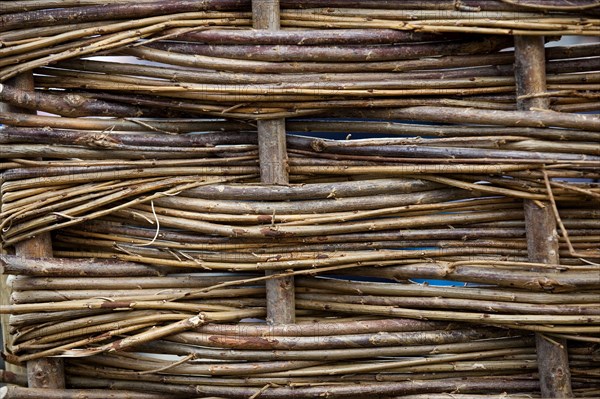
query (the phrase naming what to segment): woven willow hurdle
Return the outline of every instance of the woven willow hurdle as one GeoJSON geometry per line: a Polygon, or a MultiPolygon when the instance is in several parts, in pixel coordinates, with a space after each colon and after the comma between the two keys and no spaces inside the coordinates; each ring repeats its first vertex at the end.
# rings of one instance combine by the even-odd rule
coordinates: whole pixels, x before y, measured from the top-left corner
{"type": "Polygon", "coordinates": [[[1,398],[364,398],[600,397],[600,212],[600,120],[599,116],[600,44],[549,47],[561,35],[600,38],[600,3],[590,0],[329,1],[297,0],[168,0],[164,1],[21,0],[0,3],[0,143],[3,304],[6,370],[1,373],[1,398]],[[415,282],[433,279],[460,282],[459,287],[415,282]],[[90,56],[129,57],[109,60],[90,56]]]}

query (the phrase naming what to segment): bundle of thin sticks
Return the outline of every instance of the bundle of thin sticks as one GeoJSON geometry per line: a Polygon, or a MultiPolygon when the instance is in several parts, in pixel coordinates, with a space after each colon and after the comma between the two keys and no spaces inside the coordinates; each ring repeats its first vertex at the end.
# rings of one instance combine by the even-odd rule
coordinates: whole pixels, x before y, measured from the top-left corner
{"type": "MultiPolygon", "coordinates": [[[[413,284],[367,283],[317,278],[304,278],[297,280],[298,325],[273,326],[239,321],[249,317],[264,317],[264,278],[253,275],[178,275],[183,269],[99,260],[25,259],[14,256],[2,256],[3,272],[16,275],[11,282],[13,305],[0,307],[3,312],[10,312],[11,343],[9,360],[16,362],[47,356],[68,356],[68,385],[91,398],[106,387],[129,392],[143,391],[149,399],[153,393],[181,398],[212,394],[235,398],[256,395],[276,397],[294,394],[303,397],[327,390],[334,397],[350,397],[353,389],[367,390],[377,395],[401,395],[455,391],[467,394],[497,393],[534,394],[538,389],[535,353],[530,330],[547,332],[549,338],[566,336],[575,339],[568,348],[574,389],[593,394],[589,387],[597,383],[597,323],[597,291],[562,294],[513,289],[434,287],[413,284]],[[138,354],[123,352],[132,347],[138,354]]],[[[12,394],[26,393],[17,387],[10,387],[12,394]]]]}
{"type": "Polygon", "coordinates": [[[88,395],[105,388],[156,393],[178,397],[196,397],[200,395],[218,395],[226,397],[247,397],[257,394],[273,397],[295,394],[307,398],[317,391],[327,391],[334,397],[349,397],[352,389],[367,390],[378,395],[405,395],[418,392],[502,393],[531,394],[538,390],[533,337],[525,330],[546,331],[549,337],[572,333],[584,342],[569,345],[570,363],[574,388],[589,393],[591,384],[597,384],[597,346],[585,342],[583,335],[593,334],[597,310],[592,304],[596,296],[594,292],[566,295],[487,288],[449,288],[402,284],[362,283],[326,279],[304,278],[298,280],[298,324],[275,326],[248,322],[225,324],[246,317],[262,317],[261,285],[249,277],[241,287],[235,276],[185,276],[169,275],[175,270],[110,261],[29,260],[6,255],[3,259],[4,271],[18,276],[12,282],[15,305],[3,309],[13,313],[10,322],[14,337],[10,360],[19,361],[54,355],[73,357],[68,363],[69,385],[88,395]],[[403,317],[411,306],[449,309],[453,310],[419,310],[419,319],[437,319],[446,321],[411,320],[403,317]],[[576,318],[593,324],[584,327],[565,324],[576,318]],[[474,321],[478,325],[458,323],[454,320],[474,321]],[[121,351],[131,347],[137,350],[136,354],[121,351]]]}
{"type": "MultiPolygon", "coordinates": [[[[496,136],[474,136],[471,129],[450,126],[386,124],[384,130],[406,135],[421,131],[451,137],[423,139],[402,137],[343,141],[288,135],[291,186],[265,186],[257,182],[256,137],[251,127],[216,121],[206,122],[204,130],[226,130],[220,133],[166,135],[158,132],[64,130],[20,127],[5,128],[2,137],[16,156],[30,158],[53,151],[57,160],[8,159],[18,166],[3,173],[3,241],[10,245],[42,232],[54,232],[54,256],[78,260],[41,263],[5,256],[5,273],[35,276],[12,281],[12,304],[2,310],[13,314],[14,352],[19,361],[51,355],[84,356],[126,347],[128,343],[151,342],[193,328],[206,321],[238,321],[246,317],[264,317],[263,277],[252,273],[267,270],[282,270],[284,275],[334,275],[378,277],[398,283],[364,283],[300,278],[296,301],[297,315],[321,321],[356,316],[459,321],[479,325],[540,332],[585,342],[598,342],[600,317],[597,311],[599,216],[595,206],[600,192],[596,182],[559,181],[563,178],[597,179],[598,158],[590,141],[599,131],[596,117],[511,112],[495,115],[497,124],[510,125],[512,116],[520,125],[541,117],[562,128],[520,128],[514,142],[540,149],[534,153],[513,145],[504,149],[496,136]],[[560,264],[529,263],[524,228],[523,199],[550,202],[561,227],[560,264]],[[438,278],[487,286],[461,289],[423,287],[410,280],[438,278]],[[116,278],[139,269],[141,276],[182,272],[201,273],[199,278],[116,278]],[[552,138],[560,134],[573,140],[555,147],[552,138]],[[235,276],[206,277],[213,272],[235,272],[235,276]],[[91,323],[100,326],[96,337],[88,336],[91,323]],[[100,264],[81,263],[85,258],[106,259],[100,264]],[[98,159],[109,149],[113,160],[98,159]],[[133,310],[123,317],[116,309],[133,310]],[[121,265],[117,260],[146,266],[121,265]],[[113,338],[118,334],[132,334],[127,338],[113,338]],[[81,324],[81,333],[72,332],[81,324]]],[[[290,121],[291,130],[317,131],[380,128],[382,123],[312,121],[290,121]]],[[[202,122],[173,121],[174,127],[197,129],[202,122]]],[[[512,128],[472,127],[489,133],[512,128]]],[[[452,107],[434,117],[452,118],[452,107]]],[[[142,129],[152,129],[151,121],[136,124],[142,129]]]]}
{"type": "MultiPolygon", "coordinates": [[[[600,157],[594,141],[600,126],[597,116],[549,114],[542,112],[493,112],[489,115],[452,108],[429,110],[423,107],[398,110],[398,114],[426,119],[428,111],[441,121],[462,115],[490,123],[553,124],[564,128],[512,129],[515,135],[496,136],[497,132],[511,132],[511,128],[477,127],[457,129],[447,126],[318,121],[292,121],[288,128],[307,131],[378,130],[403,134],[438,134],[444,138],[382,138],[341,141],[288,135],[291,188],[274,188],[257,184],[256,134],[246,127],[245,132],[167,135],[161,133],[117,132],[11,127],[0,132],[0,140],[6,144],[4,168],[14,167],[3,174],[1,222],[4,245],[11,245],[38,233],[68,228],[102,218],[132,222],[143,228],[157,230],[154,239],[143,232],[129,243],[141,247],[121,254],[159,260],[166,255],[152,252],[152,245],[170,246],[161,242],[161,227],[232,239],[230,248],[258,251],[268,240],[277,239],[276,247],[288,247],[302,238],[329,236],[330,245],[322,248],[336,250],[393,249],[400,245],[410,248],[427,246],[427,239],[385,244],[380,238],[370,246],[333,239],[337,235],[376,233],[392,229],[420,229],[451,224],[455,227],[523,228],[522,199],[552,201],[556,217],[561,221],[566,263],[579,264],[578,258],[598,258],[598,250],[593,246],[598,215],[595,208],[600,192],[595,182],[600,157]],[[24,160],[42,155],[58,159],[44,161],[24,160]],[[585,178],[582,182],[563,182],[565,178],[585,178]],[[108,149],[113,160],[101,159],[108,149]],[[557,145],[555,137],[569,138],[557,145]],[[574,229],[570,241],[567,230],[574,229]]],[[[524,241],[480,243],[488,255],[526,257],[524,241]]],[[[111,248],[110,240],[87,240],[82,248],[111,248]]],[[[206,129],[235,128],[227,122],[210,122],[206,129]]],[[[396,260],[399,255],[382,251],[375,261],[396,260]]],[[[211,267],[228,270],[238,259],[211,267]]],[[[60,234],[57,239],[77,245],[76,240],[60,234]]],[[[468,248],[464,248],[451,256],[469,256],[468,248]]],[[[457,244],[435,243],[447,251],[457,244]]],[[[307,261],[305,267],[330,261],[307,261]]],[[[321,250],[313,243],[309,251],[321,250]]],[[[153,128],[140,120],[140,127],[153,128]]],[[[306,252],[300,245],[294,250],[306,252]]],[[[458,235],[433,239],[450,239],[458,235]]]]}
{"type": "MultiPolygon", "coordinates": [[[[376,1],[365,5],[355,1],[339,0],[322,9],[317,1],[283,1],[281,19],[283,31],[258,33],[250,27],[249,0],[210,0],[200,4],[190,1],[109,2],[61,2],[58,9],[53,1],[20,1],[1,6],[0,23],[0,82],[35,69],[35,92],[22,91],[7,85],[0,90],[0,101],[64,116],[167,116],[182,117],[208,115],[247,118],[266,118],[322,114],[330,109],[387,108],[414,106],[456,106],[511,111],[514,106],[513,53],[501,50],[512,46],[512,34],[555,36],[570,34],[600,36],[599,5],[592,1],[569,2],[569,8],[557,2],[474,1],[410,2],[376,1]],[[150,65],[86,60],[91,55],[127,55],[151,61],[150,65]]],[[[551,98],[552,108],[562,112],[598,111],[598,99],[598,45],[548,49],[548,92],[538,94],[551,98]]]]}
{"type": "Polygon", "coordinates": [[[545,37],[548,43],[563,35],[600,36],[600,4],[592,0],[329,1],[326,8],[317,0],[281,0],[281,31],[253,30],[250,0],[161,1],[21,0],[0,3],[0,226],[3,250],[0,265],[10,291],[0,309],[7,322],[6,360],[18,364],[49,357],[65,357],[68,389],[25,389],[21,374],[0,373],[0,380],[14,384],[0,390],[0,398],[230,398],[333,397],[431,398],[539,397],[540,387],[535,342],[567,342],[572,389],[577,396],[599,396],[600,188],[600,118],[592,113],[600,110],[598,43],[545,49],[546,89],[517,98],[512,35],[545,37]],[[263,184],[264,153],[259,154],[258,127],[265,118],[297,117],[285,121],[288,185],[263,184]],[[532,262],[530,207],[546,207],[559,230],[553,235],[560,261],[532,262]],[[296,276],[292,306],[298,324],[268,325],[266,285],[287,276],[296,276]],[[54,259],[16,256],[12,249],[39,235],[51,238],[54,259]],[[523,111],[523,100],[546,98],[548,107],[523,111]]]}

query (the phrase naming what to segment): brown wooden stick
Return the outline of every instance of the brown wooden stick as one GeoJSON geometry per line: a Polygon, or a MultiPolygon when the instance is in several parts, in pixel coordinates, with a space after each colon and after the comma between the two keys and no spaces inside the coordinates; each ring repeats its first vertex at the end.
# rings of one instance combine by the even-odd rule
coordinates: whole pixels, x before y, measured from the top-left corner
{"type": "Polygon", "coordinates": [[[157,341],[139,346],[144,352],[183,355],[193,354],[200,358],[207,358],[256,361],[261,360],[267,361],[272,360],[274,355],[276,359],[297,360],[323,360],[366,359],[381,356],[416,356],[426,354],[458,353],[471,351],[524,346],[533,344],[533,338],[517,337],[519,338],[493,339],[485,341],[445,344],[406,346],[384,346],[376,348],[358,348],[299,350],[244,350],[228,349],[225,353],[222,349],[198,347],[191,345],[165,341],[157,341]]]}
{"type": "MultiPolygon", "coordinates": [[[[27,363],[27,370],[28,386],[36,388],[63,388],[65,385],[65,380],[63,362],[59,359],[42,359],[33,361],[27,363]]],[[[49,233],[42,233],[36,237],[23,241],[15,246],[15,251],[18,256],[27,257],[52,257],[52,243],[49,233]]],[[[33,77],[30,73],[16,77],[14,84],[17,90],[33,91],[33,77]]]]}
{"type": "MultiPolygon", "coordinates": [[[[0,316],[3,345],[6,347],[12,344],[12,339],[8,327],[8,317],[4,316],[0,316]]],[[[8,274],[2,274],[0,282],[0,291],[1,303],[8,303],[10,292],[7,282],[9,278],[8,274]]],[[[24,76],[13,80],[10,84],[18,88],[23,87],[29,87],[32,82],[32,79],[26,79],[24,76]]],[[[20,373],[26,376],[26,370],[19,366],[16,366],[7,362],[2,362],[7,372],[13,372],[20,373]]],[[[17,112],[22,111],[4,102],[0,102],[0,115],[9,112],[17,112]]],[[[0,254],[5,254],[5,249],[0,249],[0,254]]],[[[25,381],[25,385],[27,385],[27,381],[25,381]]]]}
{"type": "Polygon", "coordinates": [[[149,44],[148,47],[176,53],[191,54],[245,60],[254,60],[276,62],[366,62],[389,61],[407,59],[415,59],[436,56],[450,55],[462,52],[464,48],[469,46],[472,42],[467,40],[459,41],[446,41],[442,43],[408,44],[403,46],[398,44],[391,46],[367,46],[349,49],[344,47],[332,46],[313,46],[309,47],[294,45],[210,45],[192,43],[166,42],[157,42],[149,44]]]}
{"type": "Polygon", "coordinates": [[[402,119],[416,121],[424,121],[450,123],[472,123],[486,125],[494,125],[532,127],[546,127],[550,126],[595,131],[600,131],[600,118],[596,115],[568,114],[546,111],[530,111],[526,113],[519,111],[475,110],[452,107],[431,107],[424,106],[385,111],[365,111],[353,110],[353,117],[380,117],[386,119],[402,119]]]}
{"type": "MultiPolygon", "coordinates": [[[[517,86],[517,105],[520,110],[543,109],[548,108],[548,99],[541,97],[535,97],[535,95],[546,91],[546,80],[544,46],[543,38],[539,38],[515,36],[515,74],[517,86]]],[[[536,333],[536,343],[541,392],[543,397],[557,397],[564,398],[573,397],[567,348],[565,339],[550,339],[541,333],[536,333]]],[[[549,202],[544,202],[541,206],[533,201],[525,200],[524,205],[529,257],[532,262],[559,263],[558,240],[556,229],[556,223],[549,202]]]]}
{"type": "MultiPolygon", "coordinates": [[[[125,387],[177,394],[177,397],[198,397],[215,396],[231,398],[247,399],[258,392],[261,392],[260,398],[269,399],[276,399],[288,397],[305,398],[314,398],[326,392],[330,398],[356,398],[357,390],[356,384],[346,384],[340,385],[332,384],[324,385],[284,386],[270,387],[264,391],[257,387],[200,385],[184,385],[129,381],[122,382],[113,380],[88,379],[84,382],[88,387],[90,383],[100,388],[112,386],[120,388],[125,387]]],[[[536,381],[501,378],[494,378],[444,379],[438,380],[368,383],[360,384],[360,393],[373,397],[387,397],[402,396],[406,394],[428,392],[432,393],[454,391],[469,392],[490,393],[490,387],[495,387],[498,392],[520,392],[538,389],[540,384],[536,381]]]]}
{"type": "Polygon", "coordinates": [[[245,8],[249,5],[247,0],[207,0],[200,3],[192,0],[177,1],[169,0],[170,1],[141,2],[125,4],[107,4],[86,6],[75,9],[62,8],[7,14],[0,16],[0,30],[5,31],[18,28],[44,26],[60,23],[68,23],[73,24],[81,22],[86,22],[124,18],[132,19],[153,16],[187,12],[211,10],[227,10],[245,8]]]}
{"type": "Polygon", "coordinates": [[[14,386],[8,386],[0,388],[0,399],[34,399],[38,398],[55,399],[76,399],[80,398],[93,399],[164,399],[175,398],[167,393],[166,397],[164,393],[146,393],[131,391],[103,389],[70,389],[26,388],[14,386]]]}
{"type": "Polygon", "coordinates": [[[95,116],[132,117],[148,116],[153,113],[138,107],[121,104],[107,102],[74,94],[58,95],[40,92],[20,90],[10,86],[0,84],[0,100],[14,105],[24,109],[44,111],[60,115],[77,117],[80,116],[95,116]]]}
{"type": "Polygon", "coordinates": [[[11,372],[10,371],[0,370],[0,383],[4,384],[8,384],[21,386],[26,387],[27,385],[27,376],[23,374],[11,372]]]}
{"type": "Polygon", "coordinates": [[[360,29],[350,30],[340,29],[336,30],[324,29],[320,30],[294,31],[252,30],[228,30],[208,29],[203,31],[189,32],[180,34],[175,37],[185,41],[218,44],[244,44],[295,45],[309,46],[320,45],[367,44],[382,44],[426,41],[443,38],[443,35],[425,34],[416,32],[392,30],[378,30],[374,29],[366,30],[360,29]]]}
{"type": "Polygon", "coordinates": [[[18,256],[8,255],[2,255],[0,258],[0,271],[4,274],[10,274],[32,276],[76,277],[78,276],[97,277],[158,276],[163,275],[164,269],[160,270],[154,267],[131,263],[108,261],[89,259],[79,259],[75,260],[69,259],[54,259],[46,256],[42,257],[31,256],[26,258],[18,256]]]}
{"type": "Polygon", "coordinates": [[[228,121],[208,121],[193,119],[140,119],[134,118],[122,119],[82,118],[56,117],[36,115],[30,115],[23,113],[17,113],[13,111],[0,114],[0,123],[12,126],[47,127],[62,129],[97,130],[153,132],[168,134],[188,133],[194,131],[205,131],[241,129],[249,125],[228,121]]]}
{"type": "Polygon", "coordinates": [[[363,347],[402,346],[456,343],[503,336],[504,334],[500,329],[476,328],[468,328],[464,329],[404,332],[396,333],[392,332],[383,334],[379,332],[375,333],[323,336],[316,337],[306,336],[275,336],[269,335],[265,338],[250,339],[244,336],[227,336],[188,332],[179,333],[166,338],[169,341],[208,347],[270,350],[279,349],[284,350],[325,349],[363,347]]]}
{"type": "MultiPolygon", "coordinates": [[[[285,119],[262,120],[257,122],[261,178],[261,182],[270,185],[287,185],[289,181],[286,142],[285,119]]],[[[290,324],[295,322],[294,276],[266,280],[267,300],[267,321],[272,324],[290,324]]],[[[268,31],[276,31],[280,30],[279,9],[279,0],[252,0],[253,20],[253,28],[268,31]]],[[[266,275],[270,275],[274,273],[267,270],[266,275]]]]}
{"type": "MultiPolygon", "coordinates": [[[[392,61],[358,62],[324,62],[312,63],[253,61],[255,60],[239,60],[208,56],[196,55],[191,55],[166,51],[145,46],[126,48],[123,53],[145,59],[190,67],[196,67],[228,71],[279,74],[284,73],[319,72],[340,73],[349,72],[353,73],[360,72],[389,72],[409,70],[421,68],[425,65],[431,65],[431,61],[419,59],[392,61]]],[[[462,43],[460,53],[465,54],[489,54],[506,47],[506,38],[491,36],[474,42],[462,43]]],[[[465,66],[468,56],[449,56],[446,61],[457,66],[465,66]]],[[[481,60],[474,58],[469,61],[481,66],[481,60]]],[[[436,59],[434,67],[439,68],[441,64],[436,59]]],[[[500,53],[500,55],[494,54],[499,59],[504,59],[504,55],[500,53]]]]}
{"type": "MultiPolygon", "coordinates": [[[[474,59],[467,58],[469,62],[464,62],[464,57],[446,56],[436,57],[435,65],[429,60],[420,60],[420,64],[411,69],[426,69],[413,72],[376,73],[365,71],[350,73],[321,74],[313,76],[299,73],[281,74],[234,73],[207,71],[197,71],[192,69],[174,70],[170,68],[132,64],[107,62],[88,60],[73,60],[60,62],[56,66],[71,70],[139,76],[139,75],[170,80],[180,80],[198,83],[251,84],[291,82],[342,82],[365,81],[380,82],[384,80],[393,80],[401,77],[405,79],[416,77],[424,79],[459,78],[470,78],[474,76],[502,76],[513,77],[512,59],[514,55],[512,51],[482,55],[474,59]],[[459,69],[453,70],[443,69],[454,66],[459,69]],[[495,67],[484,66],[489,63],[495,67]],[[459,60],[463,61],[462,66],[459,60]]],[[[589,45],[549,48],[548,52],[548,73],[564,73],[596,70],[598,46],[589,45]]],[[[41,70],[51,75],[57,70],[43,67],[41,70]]]]}
{"type": "MultiPolygon", "coordinates": [[[[517,2],[513,1],[475,0],[463,0],[458,4],[452,0],[411,0],[399,2],[392,0],[370,0],[369,4],[372,8],[388,10],[416,9],[435,10],[442,11],[459,10],[469,12],[510,10],[516,10],[545,9],[557,6],[564,6],[563,0],[530,0],[517,2]]],[[[322,7],[323,3],[318,0],[282,0],[282,7],[287,8],[297,8],[301,9],[308,8],[322,7]]],[[[365,3],[359,0],[329,0],[327,4],[330,7],[364,8],[365,3]]],[[[568,3],[574,7],[566,10],[584,10],[586,6],[597,7],[593,2],[586,0],[576,0],[568,3]]]]}
{"type": "MultiPolygon", "coordinates": [[[[64,388],[65,382],[64,368],[62,359],[52,358],[44,358],[27,362],[27,368],[28,386],[31,388],[64,388]]],[[[51,238],[49,233],[43,233],[34,238],[26,240],[16,245],[16,250],[17,256],[30,257],[52,257],[52,245],[51,238]]]]}

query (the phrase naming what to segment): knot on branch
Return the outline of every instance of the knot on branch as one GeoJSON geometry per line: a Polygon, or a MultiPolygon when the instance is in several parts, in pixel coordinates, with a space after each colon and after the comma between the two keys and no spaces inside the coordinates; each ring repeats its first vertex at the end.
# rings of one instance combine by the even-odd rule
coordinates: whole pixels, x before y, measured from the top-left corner
{"type": "Polygon", "coordinates": [[[69,105],[76,108],[82,106],[87,100],[86,98],[80,95],[72,94],[68,94],[64,96],[64,98],[65,102],[69,105]]]}
{"type": "Polygon", "coordinates": [[[105,148],[113,148],[118,146],[119,141],[112,137],[106,134],[102,134],[92,134],[81,137],[76,139],[75,142],[76,145],[81,145],[90,147],[105,148]]]}

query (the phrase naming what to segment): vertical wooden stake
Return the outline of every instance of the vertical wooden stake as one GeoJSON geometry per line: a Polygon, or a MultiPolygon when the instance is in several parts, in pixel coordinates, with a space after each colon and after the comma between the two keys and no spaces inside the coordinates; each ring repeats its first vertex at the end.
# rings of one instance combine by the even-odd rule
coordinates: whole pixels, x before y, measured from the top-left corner
{"type": "MultiPolygon", "coordinates": [[[[29,387],[34,388],[65,388],[65,382],[64,369],[62,359],[54,358],[44,358],[27,362],[27,374],[29,387]]],[[[51,238],[49,233],[45,233],[24,241],[15,246],[16,255],[23,257],[52,257],[52,247],[51,238]]],[[[28,90],[34,90],[33,80],[33,76],[30,72],[19,76],[6,83],[21,89],[28,90]]],[[[0,103],[0,111],[25,112],[29,112],[0,103]]],[[[3,319],[3,326],[6,326],[7,319],[3,319]]],[[[8,291],[7,287],[3,286],[2,291],[8,291]]],[[[8,339],[7,334],[4,339],[8,339]]]]}
{"type": "MultiPolygon", "coordinates": [[[[522,97],[546,92],[546,84],[544,38],[535,36],[515,36],[515,73],[517,93],[517,105],[519,110],[542,109],[549,109],[549,103],[547,97],[522,97]]],[[[542,398],[573,398],[566,340],[546,338],[543,334],[537,333],[536,339],[537,358],[542,398]]],[[[556,221],[549,202],[541,203],[542,207],[537,203],[526,199],[524,205],[529,260],[538,263],[559,263],[558,240],[556,228],[556,221]]]]}
{"type": "MultiPolygon", "coordinates": [[[[261,181],[266,184],[285,185],[289,183],[285,125],[285,118],[269,120],[259,120],[257,125],[258,135],[261,181]]],[[[267,321],[271,324],[291,324],[295,322],[295,293],[293,276],[287,276],[266,281],[267,313],[267,321]]],[[[253,24],[254,29],[279,30],[280,26],[280,13],[279,0],[252,0],[253,24]]],[[[277,274],[274,272],[267,272],[267,275],[277,274]]]]}
{"type": "Polygon", "coordinates": [[[259,152],[261,180],[264,184],[283,185],[289,184],[288,165],[288,160],[286,146],[285,123],[285,119],[275,119],[273,120],[262,120],[258,121],[258,130],[259,152]]]}
{"type": "Polygon", "coordinates": [[[252,0],[252,14],[253,28],[256,29],[269,30],[273,31],[280,30],[280,0],[252,0]]]}

